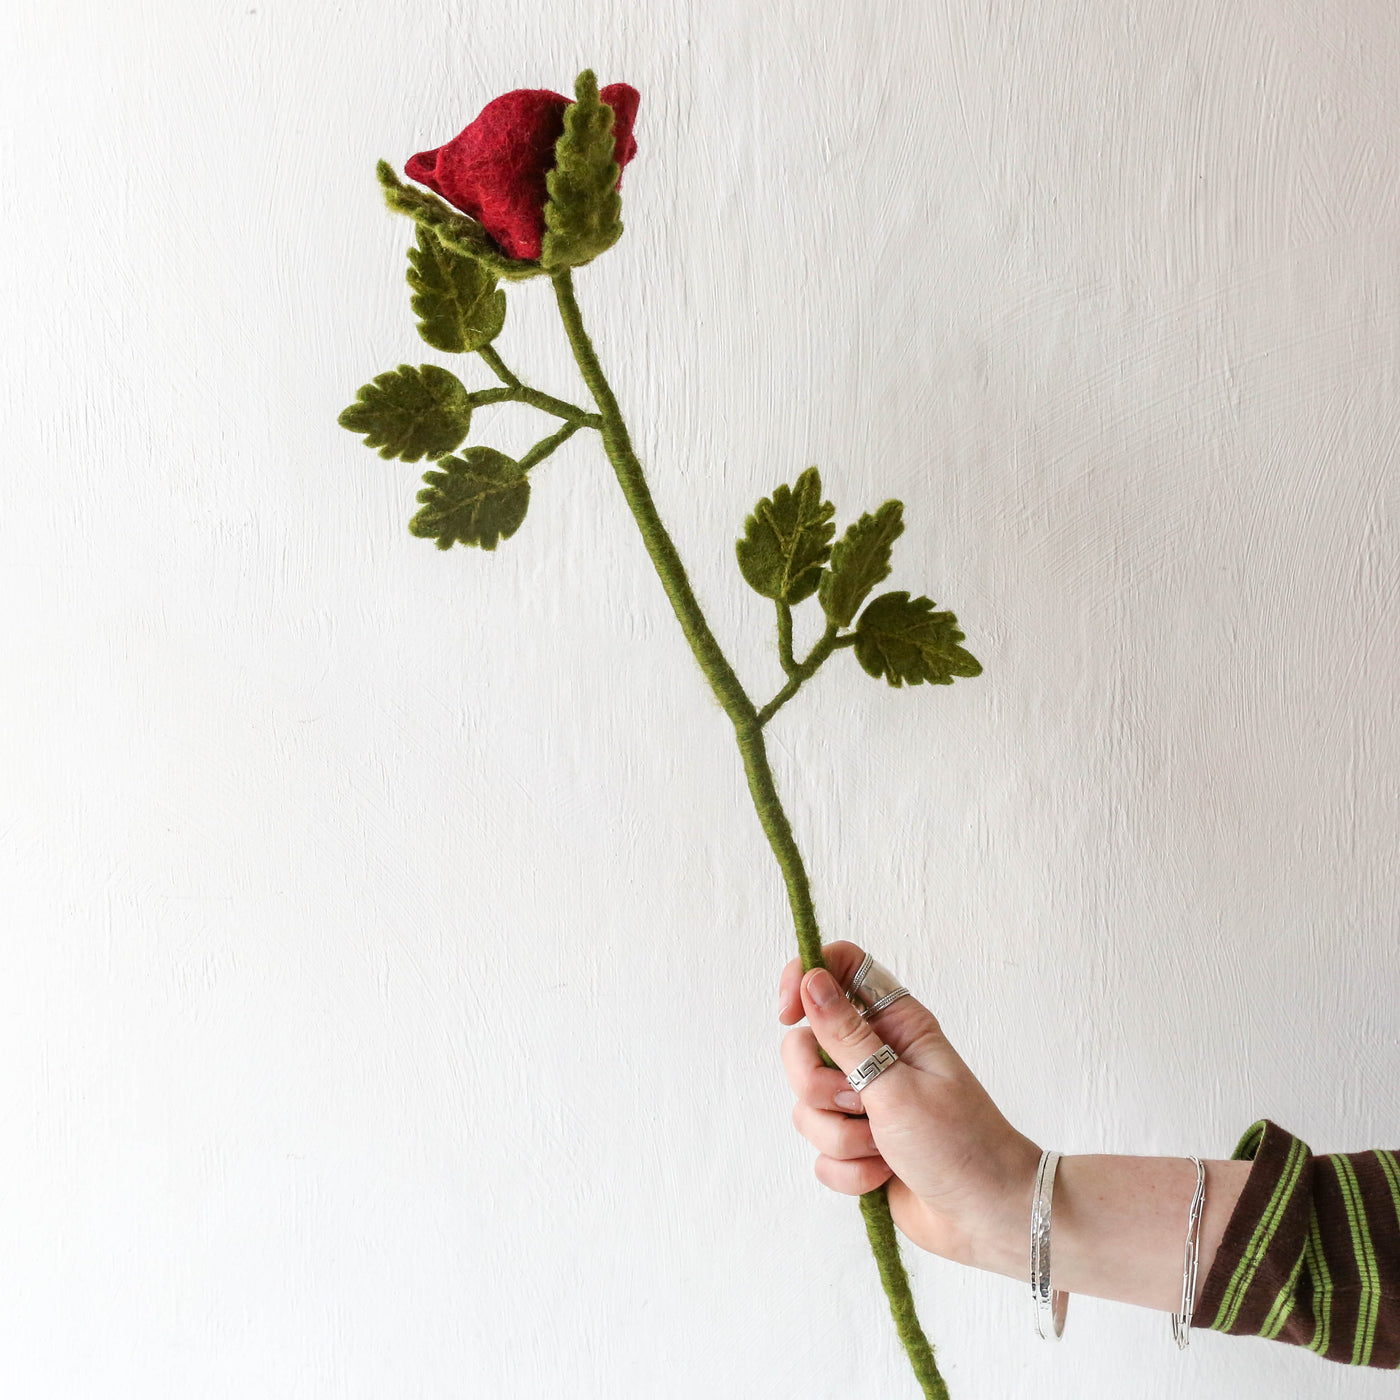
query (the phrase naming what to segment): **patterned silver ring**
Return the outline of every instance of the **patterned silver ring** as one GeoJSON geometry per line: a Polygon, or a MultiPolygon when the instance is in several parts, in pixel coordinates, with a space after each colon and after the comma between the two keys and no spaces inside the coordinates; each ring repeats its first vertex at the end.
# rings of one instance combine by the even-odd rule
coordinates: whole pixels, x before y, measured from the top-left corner
{"type": "Polygon", "coordinates": [[[851,1088],[858,1092],[864,1089],[898,1060],[897,1054],[888,1044],[884,1044],[873,1054],[865,1059],[856,1069],[846,1076],[851,1088]]]}
{"type": "Polygon", "coordinates": [[[873,959],[872,955],[867,953],[846,992],[847,997],[867,1021],[900,998],[911,993],[894,974],[873,959]]]}

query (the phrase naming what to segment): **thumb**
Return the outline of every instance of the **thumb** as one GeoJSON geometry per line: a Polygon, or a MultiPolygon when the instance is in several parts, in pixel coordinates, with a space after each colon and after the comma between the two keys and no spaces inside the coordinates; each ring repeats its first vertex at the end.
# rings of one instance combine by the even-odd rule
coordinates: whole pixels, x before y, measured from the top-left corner
{"type": "MultiPolygon", "coordinates": [[[[801,984],[802,1002],[809,1024],[819,1043],[839,1069],[848,1075],[886,1043],[883,1037],[863,1018],[826,969],[818,967],[807,974],[801,984]]],[[[901,1067],[897,1062],[880,1076],[881,1080],[900,1071],[901,1067]]],[[[873,1083],[862,1093],[882,1092],[873,1083]]]]}

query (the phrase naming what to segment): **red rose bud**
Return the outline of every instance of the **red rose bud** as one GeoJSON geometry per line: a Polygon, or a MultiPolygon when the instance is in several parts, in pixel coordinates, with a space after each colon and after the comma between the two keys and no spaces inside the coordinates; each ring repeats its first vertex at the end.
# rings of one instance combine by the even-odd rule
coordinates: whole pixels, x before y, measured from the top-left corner
{"type": "MultiPolygon", "coordinates": [[[[494,241],[512,258],[534,261],[540,258],[545,227],[543,211],[548,199],[546,176],[555,163],[554,147],[564,129],[564,112],[573,100],[548,90],[520,89],[493,99],[461,133],[443,146],[413,155],[405,165],[405,173],[478,221],[494,241]]],[[[640,94],[628,84],[617,83],[601,89],[599,97],[614,110],[614,157],[621,171],[637,152],[632,132],[640,94]]]]}

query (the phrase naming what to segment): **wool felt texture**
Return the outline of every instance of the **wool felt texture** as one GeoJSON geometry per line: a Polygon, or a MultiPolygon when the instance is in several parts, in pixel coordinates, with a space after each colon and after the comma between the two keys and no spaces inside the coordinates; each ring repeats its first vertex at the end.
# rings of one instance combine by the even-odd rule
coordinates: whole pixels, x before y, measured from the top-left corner
{"type": "Polygon", "coordinates": [[[937,1367],[933,1349],[922,1330],[915,1311],[907,1274],[904,1268],[885,1187],[860,1196],[860,1206],[867,1230],[867,1235],[891,1309],[897,1332],[927,1400],[949,1400],[948,1389],[937,1367]]]}
{"type": "MultiPolygon", "coordinates": [[[[952,614],[930,614],[931,601],[887,593],[867,606],[854,631],[844,632],[874,586],[890,572],[891,543],[903,529],[901,504],[892,500],[856,521],[833,548],[834,506],[824,498],[815,466],[758,503],[735,547],[741,570],[752,587],[774,600],[784,686],[760,709],[744,690],[701,611],[676,548],[659,516],[618,404],[585,328],[573,286],[572,268],[593,258],[620,237],[619,171],[636,150],[630,131],[637,104],[636,91],[616,85],[599,93],[592,73],[585,70],[559,119],[554,148],[542,165],[538,139],[521,134],[548,104],[515,103],[523,126],[486,124],[448,160],[431,151],[412,158],[406,173],[420,180],[431,155],[433,187],[443,193],[458,154],[471,178],[499,192],[511,181],[489,179],[480,153],[496,141],[507,165],[542,170],[545,198],[526,180],[543,230],[539,244],[498,241],[479,202],[454,209],[437,197],[403,184],[384,160],[376,168],[387,204],[419,225],[409,276],[423,339],[443,350],[477,353],[503,387],[456,394],[426,366],[380,376],[341,417],[345,426],[367,432],[367,445],[440,456],[439,470],[426,473],[411,531],[446,549],[456,542],[491,550],[519,529],[529,504],[529,470],[582,428],[596,428],[625,500],[697,664],[733,728],[755,810],[784,880],[804,969],[825,965],[809,876],[776,787],[764,740],[763,727],[837,649],[860,648],[893,685],[980,672],[980,666],[959,647],[952,614]],[[564,330],[597,411],[585,410],[524,385],[492,346],[505,312],[495,278],[514,280],[549,275],[564,330]],[[517,461],[484,445],[447,457],[443,448],[464,408],[503,400],[525,403],[565,421],[517,461]],[[793,655],[791,606],[815,594],[821,599],[827,628],[804,660],[793,655]]],[[[947,1400],[932,1349],[918,1323],[884,1187],[861,1197],[862,1215],[900,1337],[926,1400],[947,1400]]]]}
{"type": "Polygon", "coordinates": [[[340,412],[338,424],[365,437],[365,446],[379,449],[379,456],[412,462],[425,458],[436,459],[456,449],[465,440],[470,427],[472,400],[465,387],[451,372],[433,365],[411,366],[403,363],[396,371],[383,372],[357,391],[357,402],[340,412]]]}
{"type": "Polygon", "coordinates": [[[817,592],[823,569],[831,553],[831,541],[835,532],[833,503],[823,500],[819,470],[814,466],[803,471],[794,486],[781,485],[759,502],[745,521],[745,534],[735,545],[740,570],[750,587],[762,595],[794,606],[817,592]]]}
{"type": "Polygon", "coordinates": [[[544,275],[545,269],[536,261],[514,259],[505,255],[479,222],[453,209],[436,196],[402,183],[388,162],[380,159],[376,167],[376,173],[389,208],[430,227],[444,247],[465,257],[477,260],[498,277],[516,281],[544,275]]]}
{"type": "Polygon", "coordinates": [[[556,162],[545,178],[549,197],[543,211],[546,228],[540,260],[547,269],[582,266],[612,246],[624,232],[620,217],[620,168],[615,159],[614,113],[600,98],[592,71],[580,73],[576,86],[576,101],[565,110],[563,133],[556,144],[556,162]]]}
{"type": "Polygon", "coordinates": [[[481,262],[448,249],[428,224],[417,224],[417,246],[407,250],[410,264],[406,277],[414,293],[410,303],[420,322],[418,329],[421,337],[435,348],[450,353],[475,352],[495,339],[503,328],[506,311],[506,294],[497,288],[497,277],[481,262]]]}
{"type": "MultiPolygon", "coordinates": [[[[495,98],[452,140],[439,147],[413,155],[405,165],[405,175],[426,186],[478,222],[510,259],[539,261],[546,231],[544,209],[548,200],[547,175],[555,163],[556,146],[565,128],[565,114],[570,99],[545,89],[519,89],[495,98]]],[[[637,153],[632,131],[640,98],[636,88],[615,82],[596,95],[613,110],[618,173],[613,186],[620,189],[621,171],[637,153]]]]}
{"type": "Polygon", "coordinates": [[[982,673],[980,663],[958,644],[965,639],[952,612],[933,612],[934,604],[928,597],[911,598],[906,590],[883,593],[866,606],[857,623],[854,649],[857,660],[870,676],[885,678],[891,686],[952,683],[955,677],[974,677],[982,673]]]}
{"type": "Polygon", "coordinates": [[[891,545],[903,532],[902,503],[897,500],[887,500],[873,514],[864,514],[850,526],[832,551],[831,568],[821,576],[818,597],[829,620],[841,626],[849,626],[871,589],[889,575],[891,566],[891,545]]]}
{"type": "Polygon", "coordinates": [[[423,508],[410,520],[409,531],[419,537],[434,538],[439,549],[448,549],[456,541],[494,551],[499,540],[512,536],[524,520],[529,501],[530,488],[526,473],[521,464],[502,453],[486,446],[473,446],[459,457],[446,457],[440,464],[444,470],[425,473],[426,487],[416,496],[423,508]]]}

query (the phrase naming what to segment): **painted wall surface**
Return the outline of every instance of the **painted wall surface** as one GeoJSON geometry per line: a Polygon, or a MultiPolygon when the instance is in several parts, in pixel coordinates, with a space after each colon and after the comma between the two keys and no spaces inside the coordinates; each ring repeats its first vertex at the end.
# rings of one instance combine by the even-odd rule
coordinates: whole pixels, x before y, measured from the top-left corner
{"type": "MultiPolygon", "coordinates": [[[[1060,1150],[1223,1155],[1265,1114],[1324,1151],[1400,1144],[1395,936],[1400,812],[1400,21],[1388,0],[850,3],[395,3],[13,0],[2,9],[5,190],[0,788],[0,1373],[13,1400],[848,1397],[912,1396],[853,1202],[817,1185],[779,1065],[775,977],[794,944],[727,725],[692,662],[596,441],[581,434],[539,470],[526,524],[493,555],[411,538],[419,467],[380,461],[334,421],[361,382],[403,361],[446,363],[416,336],[402,273],[410,226],[382,208],[372,166],[445,141],[501,90],[568,86],[583,65],[643,91],[620,246],[578,277],[579,296],[698,594],[745,683],[761,699],[779,686],[770,608],[741,582],[732,543],[755,499],[817,462],[842,521],[898,495],[909,519],[890,581],[956,610],[986,675],[953,687],[890,691],[840,654],[769,728],[777,776],[811,869],[825,933],[869,944],[927,1000],[1018,1127],[1060,1150]]],[[[1394,1384],[1278,1345],[1202,1334],[1179,1356],[1165,1316],[1079,1297],[1058,1349],[1035,1340],[1023,1286],[919,1256],[914,1285],[957,1400],[1391,1396],[1394,1384]]],[[[546,286],[515,289],[501,351],[544,390],[582,397],[546,286]]],[[[483,410],[474,438],[519,453],[539,434],[528,409],[483,410]]]]}

